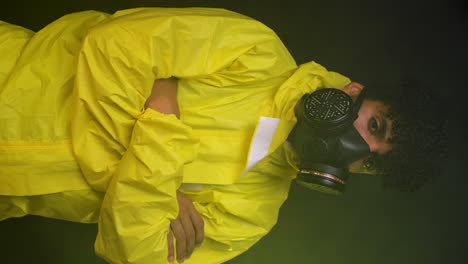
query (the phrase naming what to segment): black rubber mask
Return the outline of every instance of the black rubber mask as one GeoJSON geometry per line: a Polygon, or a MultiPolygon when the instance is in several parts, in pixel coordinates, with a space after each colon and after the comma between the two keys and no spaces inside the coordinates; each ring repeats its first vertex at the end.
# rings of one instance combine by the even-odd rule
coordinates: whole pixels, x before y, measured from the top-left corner
{"type": "Polygon", "coordinates": [[[329,88],[325,88],[306,95],[302,98],[302,105],[298,112],[298,122],[290,135],[288,140],[300,157],[299,173],[296,179],[298,183],[308,188],[331,194],[343,194],[349,175],[347,166],[353,162],[370,155],[370,150],[368,145],[353,125],[365,95],[363,90],[354,104],[351,97],[341,90],[329,88]]]}

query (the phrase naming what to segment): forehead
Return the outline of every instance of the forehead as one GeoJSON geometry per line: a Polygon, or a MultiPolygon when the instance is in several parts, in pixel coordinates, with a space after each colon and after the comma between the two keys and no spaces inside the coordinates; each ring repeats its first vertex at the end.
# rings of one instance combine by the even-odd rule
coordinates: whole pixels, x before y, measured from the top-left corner
{"type": "Polygon", "coordinates": [[[390,109],[389,106],[380,101],[372,100],[366,100],[368,99],[364,100],[362,105],[361,106],[360,113],[363,109],[363,111],[370,112],[379,112],[388,113],[389,109],[390,109]]]}

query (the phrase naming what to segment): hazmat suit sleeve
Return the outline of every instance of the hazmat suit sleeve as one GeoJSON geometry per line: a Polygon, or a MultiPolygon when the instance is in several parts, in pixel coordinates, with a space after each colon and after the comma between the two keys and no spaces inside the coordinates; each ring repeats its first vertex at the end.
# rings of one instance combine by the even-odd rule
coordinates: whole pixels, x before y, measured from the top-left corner
{"type": "Polygon", "coordinates": [[[111,180],[102,203],[99,221],[99,230],[95,245],[96,253],[111,263],[165,263],[167,256],[167,235],[169,231],[170,219],[176,219],[178,212],[178,206],[175,192],[181,186],[183,165],[194,158],[197,140],[191,136],[191,128],[183,124],[173,115],[164,115],[148,108],[136,121],[129,146],[122,158],[111,180]]]}
{"type": "MultiPolygon", "coordinates": [[[[295,63],[276,35],[264,25],[251,19],[228,11],[211,9],[154,9],[129,10],[116,13],[106,21],[90,30],[84,39],[78,59],[74,93],[74,114],[72,124],[72,137],[75,155],[88,182],[94,189],[106,192],[99,221],[99,231],[95,246],[97,254],[111,263],[165,263],[167,255],[167,236],[170,220],[176,218],[178,211],[175,195],[183,176],[183,165],[193,159],[196,154],[196,140],[191,135],[191,129],[171,115],[164,115],[143,107],[155,79],[174,77],[197,79],[214,87],[225,87],[241,83],[260,82],[295,68],[295,63]]],[[[218,224],[224,224],[220,218],[218,224]]]]}
{"type": "Polygon", "coordinates": [[[200,248],[196,248],[190,259],[183,263],[192,264],[209,264],[222,263],[244,252],[251,247],[269,232],[277,222],[280,207],[287,198],[291,182],[291,175],[297,175],[297,168],[284,163],[293,155],[291,149],[283,145],[273,153],[262,160],[256,165],[236,183],[231,185],[209,186],[204,191],[185,193],[192,199],[197,210],[203,217],[205,225],[205,240],[200,248]]]}
{"type": "Polygon", "coordinates": [[[167,8],[143,8],[120,11],[89,31],[83,42],[79,57],[74,92],[74,119],[72,125],[73,142],[78,162],[89,184],[98,191],[105,191],[112,175],[129,144],[133,126],[151,92],[154,80],[174,76],[181,79],[195,79],[212,87],[227,87],[242,84],[246,87],[252,87],[251,83],[262,83],[297,67],[290,54],[273,31],[258,21],[227,10],[200,8],[173,9],[167,8]]]}

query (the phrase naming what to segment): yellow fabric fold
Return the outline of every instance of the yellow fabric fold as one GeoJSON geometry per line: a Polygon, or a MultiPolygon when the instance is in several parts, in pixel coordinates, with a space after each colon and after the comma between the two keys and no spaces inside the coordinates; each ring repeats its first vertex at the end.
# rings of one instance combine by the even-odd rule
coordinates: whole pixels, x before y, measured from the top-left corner
{"type": "Polygon", "coordinates": [[[34,33],[32,31],[19,26],[14,25],[1,21],[0,22],[0,53],[2,57],[0,61],[0,91],[2,90],[3,84],[8,77],[17,61],[24,47],[28,42],[34,33]]]}
{"type": "Polygon", "coordinates": [[[167,256],[167,233],[169,229],[170,219],[175,219],[178,214],[176,192],[182,182],[184,164],[194,160],[198,141],[192,137],[191,128],[183,124],[173,115],[163,115],[148,108],[136,121],[129,146],[118,165],[107,189],[101,208],[99,222],[99,230],[95,246],[96,253],[111,263],[164,263],[167,256]]]}
{"type": "Polygon", "coordinates": [[[82,38],[90,27],[104,20],[108,15],[103,13],[88,11],[64,16],[36,33],[21,27],[2,22],[0,24],[0,189],[0,195],[39,195],[67,191],[89,189],[89,185],[84,179],[73,153],[70,137],[70,102],[76,65],[76,55],[80,47],[82,38]]]}

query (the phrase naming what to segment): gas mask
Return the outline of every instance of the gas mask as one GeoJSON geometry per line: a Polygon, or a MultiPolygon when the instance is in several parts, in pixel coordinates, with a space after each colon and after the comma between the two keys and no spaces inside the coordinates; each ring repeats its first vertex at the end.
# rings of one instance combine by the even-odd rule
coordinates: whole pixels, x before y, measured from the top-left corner
{"type": "Polygon", "coordinates": [[[349,175],[347,166],[353,162],[369,155],[370,150],[368,145],[353,125],[365,96],[363,90],[355,102],[344,92],[338,89],[324,88],[303,96],[301,106],[297,114],[298,122],[288,138],[300,159],[299,172],[296,179],[299,184],[311,189],[331,194],[343,194],[349,175]]]}

